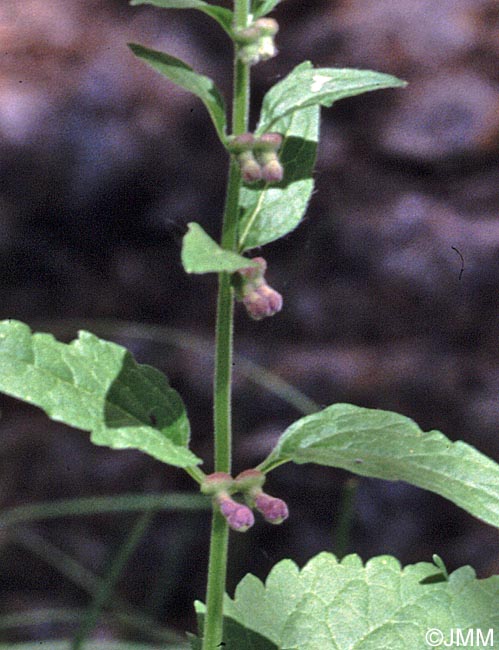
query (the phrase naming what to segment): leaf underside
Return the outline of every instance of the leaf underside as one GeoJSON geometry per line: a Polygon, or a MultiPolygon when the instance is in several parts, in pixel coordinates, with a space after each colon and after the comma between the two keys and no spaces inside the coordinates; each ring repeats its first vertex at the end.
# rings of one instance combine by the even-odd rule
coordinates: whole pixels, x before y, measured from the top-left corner
{"type": "Polygon", "coordinates": [[[32,334],[28,326],[18,321],[8,320],[0,322],[0,391],[42,408],[50,418],[90,432],[93,443],[117,449],[131,448],[138,449],[168,464],[184,467],[196,465],[201,462],[188,448],[190,432],[187,416],[182,400],[161,372],[149,366],[138,364],[124,347],[100,339],[89,332],[81,331],[78,338],[69,344],[60,343],[52,335],[43,333],[32,334]]]}
{"type": "MultiPolygon", "coordinates": [[[[321,553],[308,562],[301,571],[291,560],[283,560],[275,565],[264,584],[250,573],[237,586],[233,600],[226,596],[224,611],[224,647],[251,650],[428,650],[425,633],[434,628],[442,631],[445,640],[451,639],[452,630],[472,631],[481,630],[484,638],[492,629],[492,636],[499,633],[499,576],[478,581],[471,567],[463,567],[450,575],[448,581],[422,584],[438,572],[438,568],[428,563],[420,563],[402,568],[395,558],[388,556],[374,557],[364,565],[357,555],[346,556],[340,563],[331,553],[321,553]]],[[[196,603],[199,620],[203,619],[204,605],[196,603]]]]}
{"type": "Polygon", "coordinates": [[[469,445],[461,441],[453,442],[437,431],[423,432],[413,420],[402,415],[388,411],[364,408],[348,404],[336,404],[321,411],[300,419],[290,426],[282,435],[273,451],[260,467],[264,472],[287,460],[297,463],[313,463],[346,469],[356,474],[388,480],[401,480],[441,495],[489,524],[499,527],[499,465],[469,445]]]}
{"type": "Polygon", "coordinates": [[[189,229],[183,239],[181,256],[183,267],[187,273],[194,273],[227,272],[232,273],[244,268],[255,267],[259,265],[254,263],[249,259],[231,251],[222,249],[203,229],[198,223],[188,223],[189,229]]]}

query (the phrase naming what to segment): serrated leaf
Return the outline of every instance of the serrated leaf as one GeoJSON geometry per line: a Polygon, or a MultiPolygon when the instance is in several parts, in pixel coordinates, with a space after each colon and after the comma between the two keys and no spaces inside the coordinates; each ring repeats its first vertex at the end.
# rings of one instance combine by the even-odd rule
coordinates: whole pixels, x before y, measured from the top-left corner
{"type": "Polygon", "coordinates": [[[239,201],[241,213],[239,224],[239,250],[244,251],[264,245],[285,235],[297,227],[305,214],[313,189],[313,169],[315,161],[319,134],[319,107],[312,107],[287,116],[275,125],[277,131],[284,135],[280,157],[284,170],[284,177],[281,183],[270,185],[242,186],[239,201]]]}
{"type": "Polygon", "coordinates": [[[212,79],[196,72],[184,62],[166,53],[147,48],[139,44],[129,43],[128,46],[137,57],[142,59],[154,69],[165,76],[179,86],[192,93],[201,99],[208,111],[221,141],[225,144],[226,136],[226,116],[224,100],[212,79]]]}
{"type": "Polygon", "coordinates": [[[214,272],[227,272],[232,273],[244,268],[253,267],[257,268],[258,264],[254,263],[249,259],[229,250],[225,250],[218,245],[203,229],[199,224],[191,222],[187,225],[189,229],[183,239],[181,256],[183,267],[187,273],[195,273],[200,274],[214,272]]]}
{"type": "Polygon", "coordinates": [[[189,424],[183,403],[177,392],[170,387],[165,376],[150,366],[137,364],[130,353],[122,346],[102,340],[88,332],[80,331],[79,338],[68,344],[60,343],[52,335],[43,333],[32,334],[28,326],[18,321],[9,320],[0,322],[0,391],[40,407],[54,420],[91,432],[91,439],[96,444],[118,449],[131,448],[138,449],[168,464],[184,467],[196,465],[201,462],[187,447],[189,440],[189,424]]]}
{"type": "Polygon", "coordinates": [[[313,68],[311,63],[306,61],[296,67],[289,75],[272,87],[264,97],[260,119],[256,133],[261,134],[275,129],[276,123],[287,115],[307,107],[314,106],[330,107],[335,101],[367,92],[387,88],[404,87],[407,83],[393,76],[368,70],[329,68],[313,68]]]}
{"type": "Polygon", "coordinates": [[[282,1],[280,0],[253,0],[252,7],[252,12],[254,19],[259,18],[268,14],[282,1]]]}
{"type": "Polygon", "coordinates": [[[348,404],[336,404],[321,411],[300,419],[290,426],[282,435],[273,451],[260,467],[264,472],[288,459],[298,463],[313,463],[346,469],[356,474],[388,480],[401,480],[441,495],[489,524],[499,527],[499,465],[463,441],[453,442],[437,431],[423,432],[413,420],[402,415],[387,411],[363,408],[348,404]]]}
{"type": "Polygon", "coordinates": [[[208,15],[216,20],[222,27],[226,31],[228,35],[232,37],[232,30],[233,12],[228,9],[215,5],[209,4],[200,0],[131,0],[129,5],[135,6],[147,4],[162,8],[171,9],[196,9],[208,15]]]}
{"type": "Polygon", "coordinates": [[[464,567],[454,572],[445,583],[421,584],[435,572],[435,565],[420,563],[402,568],[395,558],[388,556],[375,557],[364,565],[357,555],[346,556],[340,563],[332,554],[322,553],[315,557],[301,570],[290,560],[282,560],[272,570],[264,584],[252,575],[245,576],[236,589],[234,600],[226,597],[224,609],[224,641],[226,647],[256,650],[428,650],[427,631],[434,629],[442,631],[442,640],[455,647],[451,642],[458,629],[465,635],[471,630],[473,642],[467,644],[476,647],[477,630],[481,630],[484,639],[499,634],[499,576],[478,581],[471,567],[464,567]]]}

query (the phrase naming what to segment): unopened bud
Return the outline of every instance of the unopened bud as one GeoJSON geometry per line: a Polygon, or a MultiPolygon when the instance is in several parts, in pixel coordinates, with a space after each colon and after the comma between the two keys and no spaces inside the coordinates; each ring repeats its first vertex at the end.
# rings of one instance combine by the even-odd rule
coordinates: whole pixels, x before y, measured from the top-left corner
{"type": "Polygon", "coordinates": [[[255,507],[263,516],[268,523],[275,524],[281,524],[289,515],[289,511],[286,503],[281,499],[273,497],[261,491],[254,496],[255,507]]]}
{"type": "Polygon", "coordinates": [[[277,53],[277,49],[274,42],[274,37],[278,31],[278,24],[273,18],[261,18],[248,27],[243,29],[237,30],[235,34],[235,39],[240,45],[238,52],[238,58],[246,65],[253,65],[262,60],[266,60],[274,57],[277,53]]]}
{"type": "Polygon", "coordinates": [[[238,532],[246,532],[254,523],[254,516],[252,510],[247,506],[237,502],[227,495],[220,494],[217,498],[217,502],[219,506],[220,511],[227,521],[228,525],[234,530],[238,532]]]}
{"type": "Polygon", "coordinates": [[[264,61],[274,57],[279,53],[276,47],[272,36],[263,36],[258,42],[258,50],[259,60],[264,61]]]}
{"type": "Polygon", "coordinates": [[[252,151],[246,151],[237,155],[237,160],[239,164],[242,179],[246,183],[253,183],[262,179],[262,169],[260,165],[257,161],[252,151]]]}
{"type": "Polygon", "coordinates": [[[283,300],[281,295],[267,284],[263,284],[247,294],[242,301],[246,308],[248,315],[255,320],[260,320],[264,318],[272,316],[279,312],[282,308],[283,300]]]}
{"type": "Polygon", "coordinates": [[[277,153],[282,143],[282,136],[277,133],[268,133],[261,136],[255,146],[255,152],[257,161],[261,168],[262,177],[266,182],[271,183],[281,182],[283,178],[284,172],[277,153]]]}
{"type": "Polygon", "coordinates": [[[259,320],[266,317],[272,316],[282,309],[283,300],[281,295],[271,287],[267,283],[264,276],[267,266],[265,259],[257,256],[251,260],[257,263],[259,267],[250,267],[241,269],[234,277],[234,284],[236,291],[236,299],[245,305],[248,315],[255,320],[259,320]]]}
{"type": "Polygon", "coordinates": [[[284,175],[284,171],[282,166],[280,162],[276,156],[271,160],[270,160],[265,164],[261,167],[261,175],[262,179],[269,183],[278,183],[282,181],[284,175]]]}

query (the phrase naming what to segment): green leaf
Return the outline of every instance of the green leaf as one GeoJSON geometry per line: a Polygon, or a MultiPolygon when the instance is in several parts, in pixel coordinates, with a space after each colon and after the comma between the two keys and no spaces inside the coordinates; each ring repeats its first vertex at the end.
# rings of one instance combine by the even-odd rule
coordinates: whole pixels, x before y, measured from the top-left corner
{"type": "Polygon", "coordinates": [[[263,245],[282,237],[294,229],[304,217],[313,189],[313,170],[319,133],[320,106],[329,106],[338,99],[377,89],[405,85],[405,83],[389,75],[368,71],[344,69],[313,69],[312,64],[306,61],[299,65],[284,79],[273,87],[264,97],[259,123],[256,130],[257,135],[273,130],[284,135],[280,158],[284,168],[284,177],[282,182],[276,185],[259,184],[242,188],[240,193],[239,248],[241,252],[263,245]]]}
{"type": "Polygon", "coordinates": [[[239,269],[259,266],[249,259],[234,252],[222,249],[203,229],[198,223],[188,223],[189,229],[183,240],[181,257],[184,268],[187,273],[195,273],[200,274],[214,272],[227,272],[232,273],[238,271],[239,269]]]}
{"type": "MultiPolygon", "coordinates": [[[[447,646],[455,647],[457,630],[470,635],[466,646],[479,647],[485,645],[481,639],[488,640],[488,647],[499,632],[499,576],[477,581],[472,567],[464,567],[454,572],[447,581],[431,584],[420,584],[435,572],[434,564],[420,563],[402,568],[395,558],[388,556],[375,557],[363,565],[358,555],[349,555],[340,562],[330,553],[321,553],[308,562],[301,571],[291,560],[282,560],[273,568],[264,584],[251,574],[245,576],[236,589],[234,600],[226,597],[224,609],[224,642],[227,648],[242,648],[250,650],[427,650],[430,646],[426,636],[429,630],[440,630],[447,646]]],[[[197,609],[201,613],[205,608],[198,602],[197,609]]]]}
{"type": "Polygon", "coordinates": [[[50,418],[90,432],[93,443],[117,449],[131,448],[138,449],[168,464],[184,467],[196,465],[201,462],[187,447],[189,440],[189,424],[183,403],[177,392],[170,387],[165,376],[150,366],[137,364],[130,353],[123,347],[100,339],[88,332],[80,331],[78,339],[69,344],[58,342],[52,335],[43,333],[32,334],[28,326],[18,321],[8,320],[0,322],[0,391],[42,408],[50,418]]]}
{"type": "Polygon", "coordinates": [[[216,20],[231,38],[232,32],[233,12],[228,9],[215,5],[209,4],[200,0],[131,0],[129,5],[136,6],[146,4],[153,5],[157,7],[169,9],[196,9],[203,12],[216,20]]]}
{"type": "Polygon", "coordinates": [[[226,141],[226,116],[224,100],[211,78],[195,72],[192,68],[182,61],[168,54],[147,48],[139,44],[129,43],[128,46],[137,57],[142,59],[154,69],[162,74],[179,86],[192,93],[201,99],[208,111],[222,143],[226,141]]]}
{"type": "Polygon", "coordinates": [[[244,251],[264,245],[285,235],[294,229],[301,221],[306,211],[313,189],[313,171],[319,134],[319,107],[311,107],[287,116],[276,124],[276,130],[284,136],[280,157],[284,170],[284,177],[281,183],[270,185],[242,186],[239,201],[241,213],[239,224],[239,250],[244,251]]]}
{"type": "Polygon", "coordinates": [[[257,19],[268,14],[279,4],[281,0],[253,0],[252,7],[252,12],[254,19],[257,19]]]}
{"type": "Polygon", "coordinates": [[[271,88],[264,98],[259,124],[256,133],[260,134],[276,129],[277,122],[287,115],[294,112],[310,106],[320,106],[329,107],[337,100],[384,88],[404,87],[407,83],[391,75],[366,70],[331,68],[313,68],[311,62],[303,62],[294,69],[288,76],[271,88]]]}
{"type": "Polygon", "coordinates": [[[416,423],[407,417],[387,411],[363,408],[348,404],[336,404],[319,412],[299,419],[284,432],[275,448],[259,468],[266,471],[288,460],[298,463],[312,463],[342,468],[361,475],[389,480],[401,480],[434,492],[443,496],[489,524],[499,527],[499,465],[469,445],[461,441],[453,442],[437,431],[423,432],[416,423]]]}

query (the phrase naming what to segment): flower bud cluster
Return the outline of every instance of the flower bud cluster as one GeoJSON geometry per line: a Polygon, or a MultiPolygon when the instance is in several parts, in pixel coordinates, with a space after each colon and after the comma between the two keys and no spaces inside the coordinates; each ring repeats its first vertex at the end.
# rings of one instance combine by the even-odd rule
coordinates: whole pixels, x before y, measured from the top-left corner
{"type": "Polygon", "coordinates": [[[248,27],[236,31],[235,36],[235,40],[239,44],[238,57],[245,65],[253,65],[261,61],[267,60],[275,56],[278,52],[274,40],[279,28],[278,24],[273,18],[259,18],[248,27]]]}
{"type": "Polygon", "coordinates": [[[264,276],[268,265],[263,257],[255,257],[251,261],[257,263],[258,267],[248,267],[239,270],[235,277],[234,281],[236,292],[236,299],[244,304],[248,314],[253,320],[258,320],[275,315],[282,309],[283,301],[281,294],[269,286],[264,276]]]}
{"type": "Polygon", "coordinates": [[[252,508],[256,508],[263,516],[268,523],[275,524],[280,524],[289,517],[288,505],[281,499],[274,497],[265,493],[262,488],[265,480],[265,475],[257,470],[253,469],[242,471],[236,478],[235,483],[244,494],[247,504],[252,508]]]}
{"type": "Polygon", "coordinates": [[[288,508],[284,501],[273,497],[263,492],[262,487],[265,481],[265,475],[257,470],[251,469],[243,472],[234,479],[227,473],[217,472],[207,476],[201,486],[201,492],[212,497],[231,529],[240,532],[246,532],[254,523],[253,507],[257,509],[270,524],[281,524],[288,516],[288,508]],[[231,497],[236,493],[243,493],[247,505],[239,503],[231,497]]]}
{"type": "Polygon", "coordinates": [[[280,182],[283,177],[283,168],[277,155],[282,143],[282,136],[277,133],[266,133],[259,137],[255,136],[250,133],[246,133],[233,138],[228,146],[230,152],[235,155],[240,168],[243,181],[247,183],[252,183],[261,180],[270,183],[280,182]]]}

